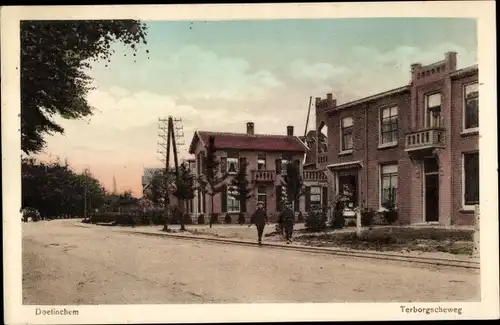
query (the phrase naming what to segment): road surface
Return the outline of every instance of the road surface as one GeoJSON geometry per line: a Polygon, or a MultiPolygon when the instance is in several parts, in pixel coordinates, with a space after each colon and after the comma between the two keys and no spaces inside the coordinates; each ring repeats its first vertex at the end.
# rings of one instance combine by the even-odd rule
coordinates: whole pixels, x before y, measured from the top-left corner
{"type": "Polygon", "coordinates": [[[57,220],[23,224],[23,304],[58,305],[81,304],[147,304],[188,303],[231,303],[356,302],[425,302],[448,301],[479,301],[479,271],[455,268],[441,268],[403,263],[342,257],[260,247],[251,247],[219,244],[149,236],[114,231],[108,227],[83,228],[75,226],[75,220],[57,220]]]}

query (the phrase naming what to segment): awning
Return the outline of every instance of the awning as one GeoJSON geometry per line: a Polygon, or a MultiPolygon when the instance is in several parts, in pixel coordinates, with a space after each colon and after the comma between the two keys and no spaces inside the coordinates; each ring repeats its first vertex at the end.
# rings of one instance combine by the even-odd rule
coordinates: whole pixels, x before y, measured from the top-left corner
{"type": "Polygon", "coordinates": [[[359,161],[354,161],[341,163],[331,164],[327,166],[328,169],[332,171],[335,171],[349,169],[359,169],[363,167],[362,165],[362,161],[361,160],[359,161]]]}

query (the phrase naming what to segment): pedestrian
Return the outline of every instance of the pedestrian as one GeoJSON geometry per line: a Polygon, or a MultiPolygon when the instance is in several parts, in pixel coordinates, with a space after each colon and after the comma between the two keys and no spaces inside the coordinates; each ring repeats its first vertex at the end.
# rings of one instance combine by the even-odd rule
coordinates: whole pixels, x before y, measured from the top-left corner
{"type": "Polygon", "coordinates": [[[280,222],[285,233],[286,241],[287,244],[290,244],[292,240],[293,231],[295,219],[295,215],[293,211],[289,202],[286,202],[284,209],[281,211],[278,217],[279,222],[280,222]]]}
{"type": "Polygon", "coordinates": [[[262,243],[262,237],[265,226],[268,222],[268,220],[266,212],[264,208],[264,204],[262,202],[258,202],[257,206],[257,210],[252,214],[250,223],[249,227],[253,224],[255,225],[257,229],[258,239],[258,244],[261,245],[262,243]]]}

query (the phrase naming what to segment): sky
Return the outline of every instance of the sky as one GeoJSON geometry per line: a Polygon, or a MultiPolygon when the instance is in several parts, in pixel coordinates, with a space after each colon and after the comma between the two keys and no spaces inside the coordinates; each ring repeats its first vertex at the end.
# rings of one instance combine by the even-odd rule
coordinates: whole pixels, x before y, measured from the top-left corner
{"type": "MultiPolygon", "coordinates": [[[[94,115],[84,120],[54,119],[66,129],[64,135],[48,136],[45,152],[39,156],[43,159],[65,158],[78,171],[87,168],[110,191],[115,177],[118,191],[132,190],[135,195],[141,196],[141,178],[144,167],[160,167],[158,148],[158,118],[165,118],[171,115],[182,120],[184,145],[179,148],[181,158],[189,158],[187,151],[195,130],[210,130],[232,132],[246,132],[246,122],[255,122],[255,133],[286,134],[286,125],[293,125],[298,136],[304,132],[309,97],[325,97],[330,91],[340,104],[408,84],[410,77],[410,64],[415,63],[429,64],[444,59],[445,52],[454,51],[458,53],[458,69],[477,63],[477,33],[475,20],[459,18],[399,18],[361,19],[346,18],[326,20],[299,20],[197,21],[148,21],[147,45],[141,46],[135,58],[131,50],[120,44],[114,46],[116,52],[109,62],[96,62],[88,73],[94,80],[95,89],[88,93],[88,101],[95,109],[94,115]]],[[[312,111],[309,128],[314,128],[314,109],[312,111]]]]}

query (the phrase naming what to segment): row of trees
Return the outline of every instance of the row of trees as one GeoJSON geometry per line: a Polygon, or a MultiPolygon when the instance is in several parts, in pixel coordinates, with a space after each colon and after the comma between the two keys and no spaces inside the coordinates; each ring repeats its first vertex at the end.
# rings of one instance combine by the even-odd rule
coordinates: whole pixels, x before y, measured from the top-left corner
{"type": "Polygon", "coordinates": [[[132,196],[130,192],[126,192],[120,195],[114,195],[106,192],[104,188],[96,178],[87,170],[82,173],[77,173],[71,169],[67,162],[62,163],[58,161],[46,163],[47,162],[38,162],[31,158],[23,158],[21,167],[22,181],[22,209],[30,208],[38,210],[42,218],[79,217],[96,209],[115,205],[125,201],[129,201],[133,200],[132,196]]]}

